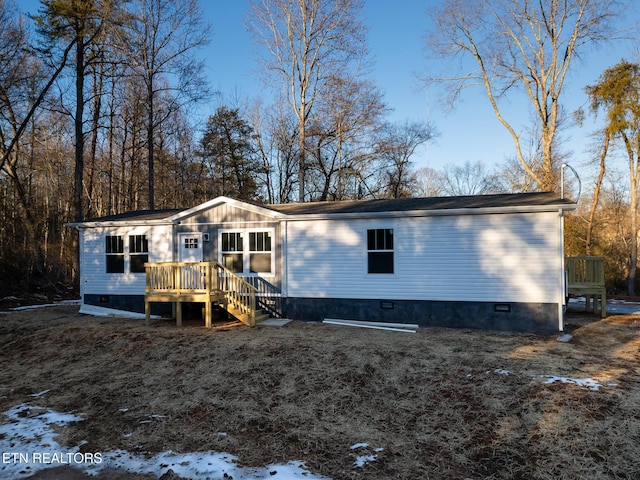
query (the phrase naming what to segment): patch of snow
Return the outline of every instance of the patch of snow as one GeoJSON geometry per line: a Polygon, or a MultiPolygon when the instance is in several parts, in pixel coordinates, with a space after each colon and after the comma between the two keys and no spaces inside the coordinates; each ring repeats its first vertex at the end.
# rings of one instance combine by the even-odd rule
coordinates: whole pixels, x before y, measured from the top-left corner
{"type": "MultiPolygon", "coordinates": [[[[298,479],[320,480],[328,477],[314,476],[306,469],[303,462],[290,462],[286,464],[276,464],[261,468],[249,468],[236,465],[236,457],[228,453],[205,452],[178,454],[171,451],[166,451],[150,457],[143,456],[122,450],[118,450],[102,454],[102,464],[107,464],[112,468],[120,468],[133,473],[148,474],[153,474],[160,477],[170,469],[179,476],[187,478],[232,478],[240,480],[258,480],[275,479],[279,480],[298,479]]],[[[98,474],[106,465],[97,465],[86,468],[88,474],[98,474]]]]}
{"type": "MultiPolygon", "coordinates": [[[[640,314],[640,303],[625,300],[611,299],[607,299],[607,314],[640,314]]],[[[568,302],[571,307],[580,307],[584,309],[586,302],[585,297],[571,297],[568,302]]]]}
{"type": "Polygon", "coordinates": [[[509,371],[501,368],[496,368],[494,371],[494,373],[501,375],[510,375],[512,372],[509,371]]]}
{"type": "Polygon", "coordinates": [[[36,398],[40,397],[44,395],[50,391],[50,389],[47,389],[40,392],[32,394],[29,396],[36,398]]]}
{"type": "MultiPolygon", "coordinates": [[[[383,448],[376,448],[373,453],[365,454],[356,456],[354,463],[355,467],[362,467],[366,464],[375,461],[378,453],[384,450],[383,448]]],[[[355,444],[350,447],[352,451],[353,450],[361,449],[369,447],[368,443],[361,442],[355,444]]]]}
{"type": "Polygon", "coordinates": [[[9,423],[0,424],[0,478],[18,479],[28,477],[41,470],[67,465],[80,469],[90,475],[97,475],[105,468],[122,469],[132,473],[153,474],[159,477],[171,469],[179,476],[189,478],[223,478],[231,477],[237,480],[264,480],[268,479],[283,480],[329,480],[328,477],[314,475],[306,469],[304,462],[294,461],[284,464],[274,464],[259,468],[238,467],[235,456],[226,453],[204,452],[178,454],[168,451],[151,456],[141,455],[122,450],[105,452],[85,453],[79,452],[79,446],[70,448],[60,446],[55,439],[56,434],[51,425],[63,426],[71,422],[83,421],[82,417],[69,413],[61,413],[25,404],[21,404],[3,412],[9,423]]]}
{"type": "MultiPolygon", "coordinates": [[[[572,378],[557,376],[546,376],[547,380],[542,383],[545,384],[551,384],[557,382],[565,383],[570,384],[574,384],[588,389],[594,391],[598,391],[603,385],[595,380],[590,378],[580,378],[576,379],[572,378]]],[[[617,384],[609,384],[606,386],[614,386],[617,384]]]]}
{"type": "Polygon", "coordinates": [[[377,455],[369,454],[371,455],[364,455],[356,457],[356,459],[354,463],[356,467],[362,467],[366,464],[375,461],[377,457],[377,455]]]}
{"type": "Polygon", "coordinates": [[[360,442],[361,443],[357,443],[351,446],[350,449],[355,450],[355,449],[364,448],[368,447],[368,443],[360,442]]]}

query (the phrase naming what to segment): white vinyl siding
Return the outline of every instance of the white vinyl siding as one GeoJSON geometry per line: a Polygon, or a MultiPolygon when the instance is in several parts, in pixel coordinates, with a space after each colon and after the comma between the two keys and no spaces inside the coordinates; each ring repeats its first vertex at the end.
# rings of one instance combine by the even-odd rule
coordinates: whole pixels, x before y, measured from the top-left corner
{"type": "Polygon", "coordinates": [[[146,279],[144,273],[131,273],[131,255],[141,254],[148,255],[149,262],[172,261],[171,227],[165,226],[129,227],[115,227],[93,228],[82,230],[81,254],[81,278],[83,294],[115,294],[144,295],[146,279]],[[106,236],[122,236],[125,253],[124,273],[106,273],[106,236]],[[134,236],[133,250],[142,250],[142,244],[136,245],[135,238],[140,239],[139,235],[145,235],[148,246],[148,253],[140,252],[129,252],[132,247],[129,237],[134,236]]]}
{"type": "Polygon", "coordinates": [[[298,221],[288,223],[288,295],[292,297],[347,298],[379,298],[429,300],[557,303],[562,267],[559,242],[559,219],[557,211],[540,213],[419,217],[394,220],[395,275],[367,275],[367,230],[373,228],[389,228],[374,220],[298,221]]]}

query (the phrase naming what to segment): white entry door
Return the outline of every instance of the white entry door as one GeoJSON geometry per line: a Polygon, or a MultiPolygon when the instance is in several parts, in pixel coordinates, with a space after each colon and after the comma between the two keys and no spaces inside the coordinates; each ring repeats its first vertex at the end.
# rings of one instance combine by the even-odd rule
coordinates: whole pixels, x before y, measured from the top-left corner
{"type": "Polygon", "coordinates": [[[203,262],[203,243],[202,233],[178,233],[179,247],[179,262],[203,262]]]}

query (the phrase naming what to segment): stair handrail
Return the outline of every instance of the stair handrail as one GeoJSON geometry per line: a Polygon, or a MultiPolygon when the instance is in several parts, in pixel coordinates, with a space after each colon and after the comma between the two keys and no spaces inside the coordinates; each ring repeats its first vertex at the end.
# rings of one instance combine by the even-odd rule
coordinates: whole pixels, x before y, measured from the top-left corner
{"type": "Polygon", "coordinates": [[[219,263],[215,263],[214,266],[217,270],[218,284],[218,290],[224,294],[226,301],[243,314],[246,314],[248,318],[248,326],[255,326],[256,304],[256,288],[239,276],[219,263]]]}

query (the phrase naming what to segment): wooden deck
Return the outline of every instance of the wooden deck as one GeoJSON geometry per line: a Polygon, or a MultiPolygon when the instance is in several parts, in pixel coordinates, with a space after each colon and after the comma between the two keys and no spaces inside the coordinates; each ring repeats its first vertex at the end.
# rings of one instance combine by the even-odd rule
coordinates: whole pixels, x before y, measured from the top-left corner
{"type": "Polygon", "coordinates": [[[146,263],[145,315],[147,326],[150,322],[150,304],[154,302],[172,302],[177,325],[182,325],[182,304],[188,302],[196,302],[203,303],[205,307],[205,327],[211,327],[213,305],[218,305],[248,326],[252,326],[269,316],[256,307],[256,288],[218,263],[210,262],[167,262],[165,263],[146,263]]]}
{"type": "Polygon", "coordinates": [[[600,309],[602,318],[606,318],[606,291],[604,277],[604,258],[600,256],[577,256],[577,257],[565,257],[565,267],[567,278],[567,294],[575,294],[584,295],[586,299],[586,307],[587,311],[591,311],[591,298],[593,298],[593,310],[595,313],[600,300],[600,309]]]}

